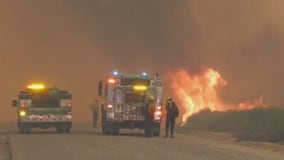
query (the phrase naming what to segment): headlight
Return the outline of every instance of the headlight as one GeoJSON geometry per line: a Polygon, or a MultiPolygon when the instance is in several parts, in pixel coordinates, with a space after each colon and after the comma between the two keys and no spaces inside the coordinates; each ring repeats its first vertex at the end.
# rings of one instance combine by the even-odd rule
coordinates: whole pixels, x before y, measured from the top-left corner
{"type": "Polygon", "coordinates": [[[20,111],[20,116],[26,116],[26,111],[20,111]]]}

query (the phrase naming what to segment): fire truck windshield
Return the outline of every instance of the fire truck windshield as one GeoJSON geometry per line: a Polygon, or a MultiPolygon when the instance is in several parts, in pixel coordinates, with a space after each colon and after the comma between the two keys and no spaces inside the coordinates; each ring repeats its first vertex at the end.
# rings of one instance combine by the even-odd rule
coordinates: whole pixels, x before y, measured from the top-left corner
{"type": "Polygon", "coordinates": [[[126,93],[125,96],[125,103],[134,103],[145,102],[145,94],[140,92],[128,92],[130,93],[126,93]]]}
{"type": "Polygon", "coordinates": [[[52,96],[48,94],[35,94],[37,95],[33,95],[31,96],[32,102],[32,107],[35,108],[44,108],[42,107],[55,108],[60,107],[60,98],[55,96],[52,96]]]}

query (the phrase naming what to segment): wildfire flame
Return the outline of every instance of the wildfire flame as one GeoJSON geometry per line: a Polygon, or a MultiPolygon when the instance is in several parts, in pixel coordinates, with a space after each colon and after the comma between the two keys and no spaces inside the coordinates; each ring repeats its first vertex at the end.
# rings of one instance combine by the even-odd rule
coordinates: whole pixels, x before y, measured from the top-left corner
{"type": "Polygon", "coordinates": [[[204,68],[201,74],[196,75],[192,75],[185,70],[180,70],[168,77],[171,77],[171,86],[173,90],[175,96],[182,114],[181,121],[183,126],[187,121],[187,120],[191,115],[204,109],[209,109],[213,111],[219,110],[223,111],[231,109],[235,109],[239,110],[244,109],[249,109],[253,108],[257,106],[263,106],[263,96],[257,99],[250,101],[241,103],[237,105],[225,104],[220,100],[217,91],[217,86],[224,86],[228,84],[221,76],[219,72],[211,68],[204,68]]]}

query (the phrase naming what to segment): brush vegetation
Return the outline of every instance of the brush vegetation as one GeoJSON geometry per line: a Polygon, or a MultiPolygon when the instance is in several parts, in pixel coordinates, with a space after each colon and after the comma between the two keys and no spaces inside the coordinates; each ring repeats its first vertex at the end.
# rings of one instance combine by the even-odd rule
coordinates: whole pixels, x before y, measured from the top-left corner
{"type": "Polygon", "coordinates": [[[279,108],[275,107],[270,107],[268,108],[256,108],[251,110],[233,111],[222,112],[218,111],[212,111],[208,109],[205,109],[195,114],[190,117],[187,125],[191,128],[195,129],[199,129],[212,131],[223,132],[231,132],[236,134],[238,140],[247,140],[264,141],[277,142],[284,143],[284,109],[279,108]]]}

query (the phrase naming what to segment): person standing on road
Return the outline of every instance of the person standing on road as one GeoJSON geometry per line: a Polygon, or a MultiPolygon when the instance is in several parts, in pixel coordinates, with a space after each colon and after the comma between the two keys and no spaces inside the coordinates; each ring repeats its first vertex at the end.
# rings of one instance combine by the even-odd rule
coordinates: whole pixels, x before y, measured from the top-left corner
{"type": "Polygon", "coordinates": [[[171,138],[174,138],[174,130],[175,120],[178,116],[179,112],[178,108],[176,104],[173,100],[172,98],[167,98],[166,103],[166,125],[165,130],[166,128],[165,137],[169,137],[169,128],[170,130],[171,138]]]}
{"type": "Polygon", "coordinates": [[[99,106],[98,101],[96,98],[94,101],[90,106],[90,111],[91,109],[93,113],[92,117],[93,115],[92,119],[93,119],[92,125],[93,123],[93,128],[96,128],[97,126],[99,114],[99,106]]]}
{"type": "Polygon", "coordinates": [[[150,96],[148,100],[148,102],[146,108],[146,113],[145,118],[147,131],[146,136],[150,137],[153,136],[153,126],[154,116],[155,108],[154,97],[152,96],[150,96]]]}

